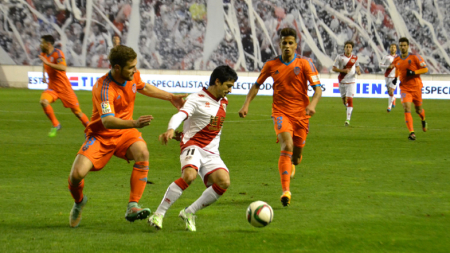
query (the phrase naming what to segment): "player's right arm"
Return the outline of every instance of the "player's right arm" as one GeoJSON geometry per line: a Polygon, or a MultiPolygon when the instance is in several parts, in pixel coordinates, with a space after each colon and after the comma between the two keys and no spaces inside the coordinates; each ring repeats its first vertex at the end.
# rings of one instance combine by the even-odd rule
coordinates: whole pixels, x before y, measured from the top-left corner
{"type": "Polygon", "coordinates": [[[173,115],[169,123],[169,125],[167,131],[159,136],[159,141],[164,145],[166,145],[170,139],[177,139],[177,141],[180,137],[180,133],[175,131],[188,116],[185,112],[181,111],[174,115],[173,115]]]}
{"type": "Polygon", "coordinates": [[[180,141],[181,137],[181,133],[176,131],[175,131],[182,123],[185,120],[193,115],[197,108],[197,104],[196,103],[192,97],[188,97],[188,98],[179,112],[173,115],[170,120],[168,126],[167,131],[159,136],[159,141],[164,145],[166,145],[170,139],[175,139],[179,141],[180,141]]]}
{"type": "Polygon", "coordinates": [[[43,83],[47,83],[47,81],[45,75],[45,68],[43,64],[43,76],[42,81],[43,83]]]}
{"type": "Polygon", "coordinates": [[[248,112],[249,106],[251,102],[256,96],[259,90],[260,85],[258,83],[254,83],[250,90],[242,107],[239,111],[239,116],[243,118],[245,118],[248,112]]]}
{"type": "Polygon", "coordinates": [[[340,58],[339,55],[338,55],[335,60],[334,64],[332,68],[332,71],[346,74],[351,70],[349,69],[341,69],[337,68],[339,67],[340,58]]]}
{"type": "Polygon", "coordinates": [[[248,112],[249,106],[251,102],[256,96],[259,90],[260,85],[270,76],[271,76],[270,71],[270,65],[267,61],[263,68],[257,80],[253,85],[249,91],[249,92],[243,105],[239,111],[239,115],[241,118],[245,118],[248,112]]]}

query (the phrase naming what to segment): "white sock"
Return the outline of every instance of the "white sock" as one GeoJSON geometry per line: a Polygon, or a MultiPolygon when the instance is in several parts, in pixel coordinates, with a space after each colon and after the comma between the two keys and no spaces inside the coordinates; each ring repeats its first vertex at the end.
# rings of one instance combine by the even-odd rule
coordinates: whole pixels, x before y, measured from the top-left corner
{"type": "Polygon", "coordinates": [[[164,216],[166,212],[175,201],[182,195],[183,191],[175,182],[172,182],[167,189],[167,190],[162,200],[155,213],[161,214],[164,216]]]}
{"type": "Polygon", "coordinates": [[[347,120],[350,120],[351,118],[353,107],[347,107],[347,120]]]}
{"type": "Polygon", "coordinates": [[[389,109],[390,107],[391,109],[392,105],[394,98],[393,96],[389,96],[389,100],[387,101],[389,101],[388,106],[389,109]]]}
{"type": "Polygon", "coordinates": [[[210,205],[216,201],[221,195],[215,192],[212,186],[210,186],[205,190],[199,198],[186,209],[186,213],[196,213],[197,211],[202,209],[210,205]]]}

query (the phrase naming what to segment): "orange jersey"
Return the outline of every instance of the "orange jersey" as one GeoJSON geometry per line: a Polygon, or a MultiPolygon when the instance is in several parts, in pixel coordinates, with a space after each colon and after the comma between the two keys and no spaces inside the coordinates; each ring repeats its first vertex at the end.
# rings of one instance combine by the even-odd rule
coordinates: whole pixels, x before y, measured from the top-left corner
{"type": "MultiPolygon", "coordinates": [[[[50,89],[60,93],[63,93],[69,89],[72,91],[72,87],[68,78],[65,71],[57,70],[45,64],[44,65],[45,71],[48,75],[48,89],[50,89]]],[[[66,67],[66,63],[64,53],[60,50],[55,48],[50,54],[41,53],[41,56],[45,57],[50,63],[57,64],[62,64],[66,67]]]]}
{"type": "Polygon", "coordinates": [[[311,86],[319,85],[320,83],[318,73],[311,59],[300,56],[296,54],[293,60],[288,63],[284,62],[280,56],[266,62],[256,82],[258,85],[262,84],[270,75],[274,81],[273,86],[274,92],[273,97],[272,114],[280,113],[296,118],[306,118],[305,109],[309,104],[308,87],[308,81],[311,86]]]}
{"type": "Polygon", "coordinates": [[[414,91],[421,90],[423,85],[420,76],[421,75],[407,76],[407,69],[414,71],[427,67],[425,62],[420,55],[416,54],[409,53],[407,57],[403,59],[401,56],[398,56],[394,59],[393,64],[396,69],[396,76],[398,76],[401,82],[400,87],[402,91],[414,91]]]}
{"type": "Polygon", "coordinates": [[[94,135],[92,136],[100,135],[105,137],[112,136],[120,136],[123,129],[106,129],[103,125],[101,118],[108,116],[113,116],[125,120],[133,120],[133,115],[136,91],[145,88],[145,84],[141,79],[139,70],[134,75],[133,81],[126,81],[122,84],[114,80],[110,72],[98,79],[92,90],[93,111],[91,119],[89,124],[86,128],[85,133],[89,136],[94,135]]]}

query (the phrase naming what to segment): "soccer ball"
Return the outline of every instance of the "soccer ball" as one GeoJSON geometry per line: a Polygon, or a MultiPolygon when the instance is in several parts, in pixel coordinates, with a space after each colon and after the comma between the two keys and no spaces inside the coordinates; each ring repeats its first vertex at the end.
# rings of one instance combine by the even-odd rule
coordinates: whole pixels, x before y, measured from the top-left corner
{"type": "Polygon", "coordinates": [[[272,207],[265,202],[263,201],[256,201],[252,203],[251,203],[247,209],[247,219],[249,223],[255,227],[264,227],[271,223],[274,215],[272,207]]]}

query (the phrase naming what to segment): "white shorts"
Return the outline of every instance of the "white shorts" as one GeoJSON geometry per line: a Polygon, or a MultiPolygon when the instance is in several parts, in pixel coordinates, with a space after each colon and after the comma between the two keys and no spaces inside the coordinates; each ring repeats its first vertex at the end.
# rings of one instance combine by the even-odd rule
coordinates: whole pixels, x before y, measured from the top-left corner
{"type": "Polygon", "coordinates": [[[397,85],[394,85],[392,82],[394,79],[395,78],[385,77],[386,85],[387,88],[391,88],[395,90],[397,85]]]}
{"type": "Polygon", "coordinates": [[[206,187],[212,185],[212,181],[208,180],[208,176],[215,171],[221,169],[225,169],[229,174],[229,171],[219,155],[210,153],[202,149],[197,146],[190,146],[186,147],[180,155],[181,170],[187,167],[192,167],[197,170],[202,179],[206,187]]]}
{"type": "Polygon", "coordinates": [[[339,87],[340,93],[342,98],[345,97],[349,97],[353,98],[356,90],[356,85],[355,83],[345,84],[341,84],[340,82],[339,87]]]}

